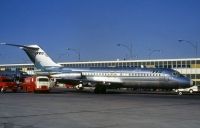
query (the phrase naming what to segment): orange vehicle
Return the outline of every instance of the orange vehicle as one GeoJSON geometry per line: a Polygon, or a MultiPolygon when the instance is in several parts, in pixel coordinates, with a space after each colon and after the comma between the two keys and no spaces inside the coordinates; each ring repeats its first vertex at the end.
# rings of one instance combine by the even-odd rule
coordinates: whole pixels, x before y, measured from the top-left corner
{"type": "Polygon", "coordinates": [[[0,76],[0,90],[1,92],[5,92],[7,90],[13,90],[11,91],[16,92],[17,90],[17,83],[13,81],[13,80],[8,77],[2,76],[0,76]]]}
{"type": "Polygon", "coordinates": [[[22,84],[22,90],[26,92],[49,92],[50,88],[50,81],[48,77],[46,76],[31,76],[33,77],[29,77],[25,78],[23,83],[22,84]]]}

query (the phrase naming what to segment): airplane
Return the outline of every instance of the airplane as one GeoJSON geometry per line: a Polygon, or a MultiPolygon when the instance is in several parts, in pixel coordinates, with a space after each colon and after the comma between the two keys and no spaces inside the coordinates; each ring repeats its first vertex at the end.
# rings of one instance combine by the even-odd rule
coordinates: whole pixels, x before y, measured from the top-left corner
{"type": "Polygon", "coordinates": [[[172,69],[164,68],[157,68],[135,67],[126,67],[128,68],[120,67],[108,67],[104,68],[100,67],[94,68],[70,68],[64,67],[59,64],[55,63],[46,53],[40,46],[36,45],[23,45],[4,43],[0,43],[2,45],[6,45],[18,47],[26,52],[26,53],[30,59],[34,64],[36,68],[42,70],[39,74],[48,75],[52,78],[56,78],[56,81],[62,80],[70,84],[73,84],[76,88],[80,90],[86,87],[94,87],[94,93],[106,93],[106,89],[111,88],[132,88],[136,89],[140,88],[147,89],[174,89],[191,87],[193,85],[193,81],[185,76],[176,71],[172,69]]]}

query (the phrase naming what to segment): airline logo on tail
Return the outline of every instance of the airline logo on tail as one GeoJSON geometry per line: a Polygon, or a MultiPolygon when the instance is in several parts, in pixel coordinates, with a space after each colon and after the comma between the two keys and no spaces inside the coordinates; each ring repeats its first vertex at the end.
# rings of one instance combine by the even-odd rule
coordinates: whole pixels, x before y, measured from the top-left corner
{"type": "Polygon", "coordinates": [[[44,51],[44,50],[37,45],[18,45],[14,44],[0,43],[3,45],[8,45],[12,46],[19,47],[19,48],[24,50],[30,59],[34,64],[37,69],[46,70],[48,68],[57,67],[61,67],[61,65],[54,62],[44,51]]]}

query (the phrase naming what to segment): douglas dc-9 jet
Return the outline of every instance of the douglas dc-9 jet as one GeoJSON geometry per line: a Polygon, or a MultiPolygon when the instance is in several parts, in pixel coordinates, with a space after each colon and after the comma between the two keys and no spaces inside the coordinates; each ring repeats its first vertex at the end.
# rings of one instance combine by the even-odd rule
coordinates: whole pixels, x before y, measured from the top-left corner
{"type": "Polygon", "coordinates": [[[23,45],[4,43],[0,44],[5,45],[15,46],[20,48],[25,51],[30,59],[34,64],[36,68],[41,70],[41,74],[48,75],[52,78],[57,80],[62,80],[69,84],[76,86],[76,88],[81,89],[89,86],[95,88],[95,93],[105,93],[107,88],[131,88],[138,89],[136,88],[163,89],[169,89],[186,88],[192,86],[193,84],[192,80],[184,76],[178,72],[172,69],[162,68],[128,67],[130,68],[118,67],[111,67],[101,68],[103,67],[95,68],[70,68],[64,67],[59,64],[55,63],[46,53],[42,48],[37,45],[23,45]]]}

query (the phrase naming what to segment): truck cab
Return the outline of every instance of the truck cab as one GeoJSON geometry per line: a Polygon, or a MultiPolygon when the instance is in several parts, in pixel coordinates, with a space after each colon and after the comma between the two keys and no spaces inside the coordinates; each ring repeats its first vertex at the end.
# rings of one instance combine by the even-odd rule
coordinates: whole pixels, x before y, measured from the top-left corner
{"type": "Polygon", "coordinates": [[[13,80],[8,77],[4,76],[0,76],[0,90],[1,92],[5,92],[7,90],[13,90],[11,91],[16,92],[17,90],[17,83],[13,81],[13,80]]]}

